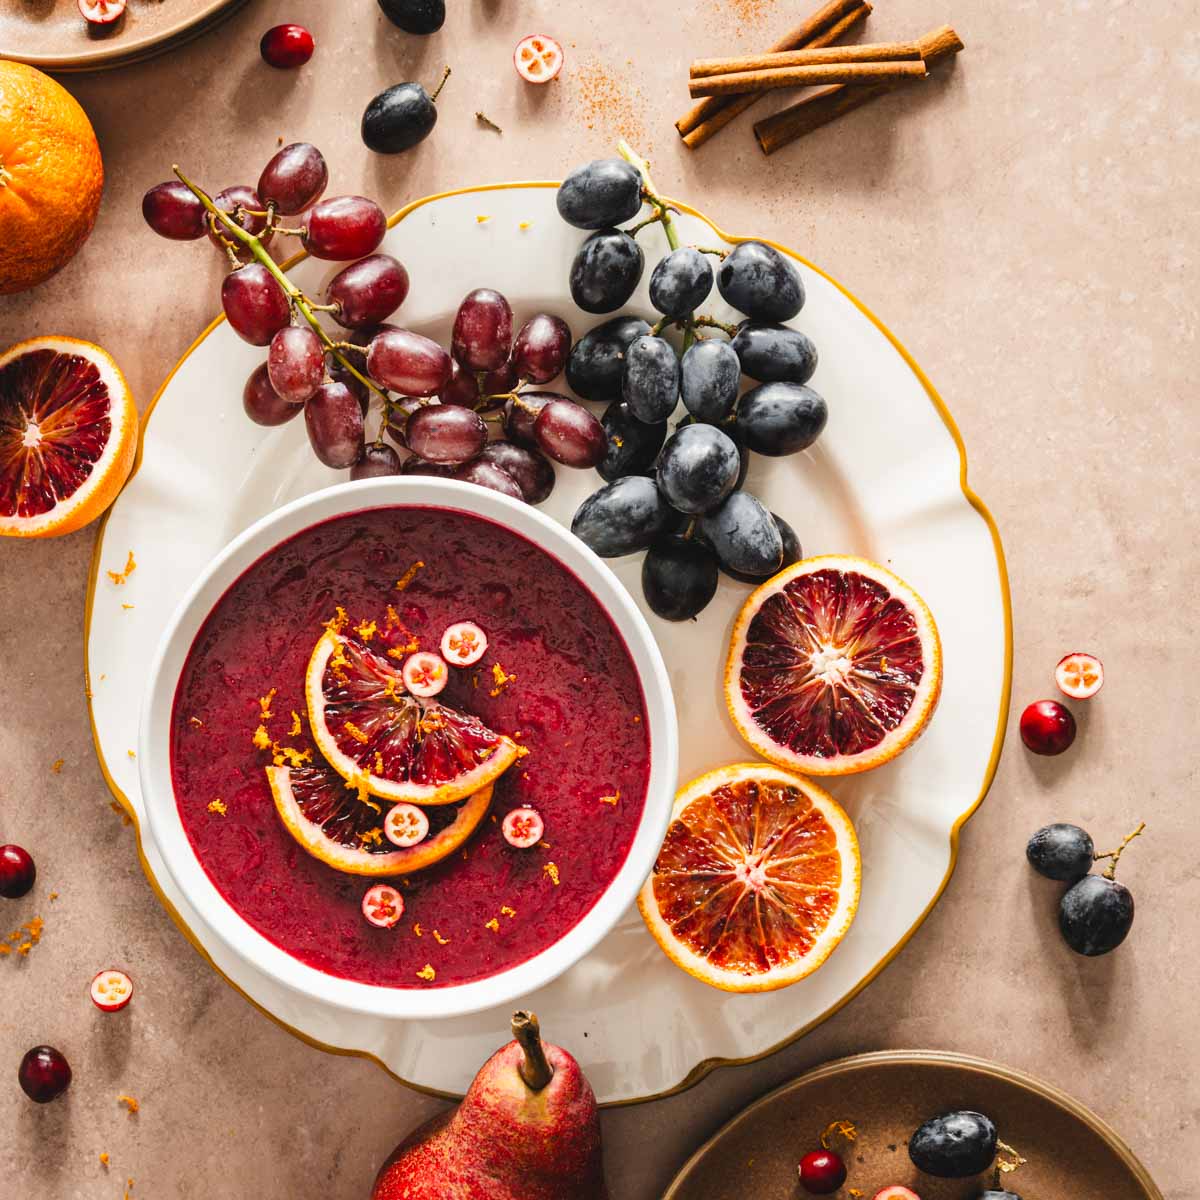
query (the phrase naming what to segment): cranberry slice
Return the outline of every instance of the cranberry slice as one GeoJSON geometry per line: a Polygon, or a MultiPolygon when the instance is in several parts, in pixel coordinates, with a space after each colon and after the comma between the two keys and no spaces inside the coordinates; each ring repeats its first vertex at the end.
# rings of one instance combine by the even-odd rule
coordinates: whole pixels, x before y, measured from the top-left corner
{"type": "Polygon", "coordinates": [[[443,633],[440,645],[443,657],[452,665],[463,667],[472,665],[482,658],[488,647],[488,639],[481,627],[469,620],[451,624],[443,633]]]}
{"type": "Polygon", "coordinates": [[[502,832],[506,841],[515,848],[524,849],[537,845],[542,839],[544,832],[544,822],[537,810],[527,807],[511,810],[505,817],[502,824],[502,832]]]}
{"type": "Polygon", "coordinates": [[[365,894],[362,903],[362,913],[369,923],[380,928],[390,928],[396,925],[403,915],[405,906],[403,896],[395,888],[385,884],[372,886],[365,894]]]}
{"type": "Polygon", "coordinates": [[[1079,700],[1089,699],[1100,691],[1104,682],[1104,666],[1097,657],[1085,652],[1074,652],[1062,657],[1055,669],[1055,679],[1060,690],[1068,697],[1079,700]]]}
{"type": "Polygon", "coordinates": [[[562,48],[558,41],[546,35],[534,34],[523,38],[518,44],[514,52],[514,66],[520,76],[529,83],[544,84],[554,79],[561,70],[564,59],[562,48]]]}
{"type": "Polygon", "coordinates": [[[420,698],[429,698],[437,695],[445,688],[448,681],[448,671],[446,663],[439,655],[423,651],[412,654],[403,665],[402,674],[405,685],[411,694],[420,698]]]}
{"type": "Polygon", "coordinates": [[[111,24],[118,20],[124,12],[126,7],[126,0],[78,0],[78,7],[81,14],[89,24],[103,26],[111,24]]]}
{"type": "Polygon", "coordinates": [[[97,974],[90,985],[90,997],[97,1008],[108,1013],[119,1011],[128,1005],[132,998],[134,989],[132,979],[125,973],[116,969],[107,969],[97,974]]]}
{"type": "Polygon", "coordinates": [[[394,804],[387,814],[384,821],[384,834],[391,843],[402,848],[412,847],[423,841],[429,833],[430,823],[427,814],[418,806],[404,802],[394,804]]]}

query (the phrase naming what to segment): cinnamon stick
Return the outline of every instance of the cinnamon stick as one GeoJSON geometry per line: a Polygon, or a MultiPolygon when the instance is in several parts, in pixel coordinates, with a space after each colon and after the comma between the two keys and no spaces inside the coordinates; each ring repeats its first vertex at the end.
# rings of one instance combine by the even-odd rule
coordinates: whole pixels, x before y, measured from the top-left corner
{"type": "Polygon", "coordinates": [[[852,62],[788,67],[717,75],[693,79],[689,83],[689,92],[694,97],[727,95],[790,88],[808,87],[829,84],[862,84],[889,83],[911,78],[923,78],[927,73],[923,60],[911,61],[852,62]]]}
{"type": "MultiPolygon", "coordinates": [[[[770,155],[841,116],[901,87],[905,83],[893,81],[862,86],[841,85],[828,88],[756,123],[753,131],[764,154],[770,155]]],[[[944,26],[918,40],[927,67],[954,56],[965,46],[952,27],[944,26]]]]}
{"type": "Polygon", "coordinates": [[[848,46],[808,47],[796,50],[735,57],[703,59],[693,61],[690,68],[690,78],[697,78],[742,72],[821,64],[908,60],[921,59],[921,49],[916,41],[860,44],[848,46]]]}
{"type": "MultiPolygon", "coordinates": [[[[761,93],[748,93],[736,96],[709,97],[699,102],[682,122],[676,123],[685,144],[690,149],[698,148],[761,99],[761,93]],[[691,116],[702,111],[705,115],[684,134],[683,127],[691,116]]],[[[872,10],[870,0],[861,0],[857,7],[853,8],[822,33],[815,35],[807,45],[811,47],[824,47],[839,41],[852,29],[866,19],[872,10]]]]}
{"type": "MultiPolygon", "coordinates": [[[[828,0],[825,4],[805,21],[790,30],[769,49],[774,52],[778,52],[796,49],[813,44],[815,40],[840,22],[849,14],[865,6],[869,12],[870,6],[865,0],[828,0]]],[[[685,137],[726,107],[728,102],[713,98],[696,105],[675,124],[681,137],[685,137]]]]}

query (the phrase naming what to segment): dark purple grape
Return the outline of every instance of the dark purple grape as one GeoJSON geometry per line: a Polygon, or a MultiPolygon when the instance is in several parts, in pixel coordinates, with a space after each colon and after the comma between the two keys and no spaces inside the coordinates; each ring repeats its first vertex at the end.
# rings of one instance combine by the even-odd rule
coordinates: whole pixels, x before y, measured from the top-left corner
{"type": "Polygon", "coordinates": [[[480,390],[477,375],[473,372],[463,368],[456,359],[451,359],[451,374],[437,395],[443,404],[456,405],[474,409],[480,400],[480,390]]]}
{"type": "Polygon", "coordinates": [[[281,399],[291,404],[303,404],[323,381],[325,374],[325,351],[320,339],[309,326],[289,325],[278,331],[270,342],[267,363],[271,386],[281,399]]]}
{"type": "Polygon", "coordinates": [[[464,367],[478,371],[491,371],[500,367],[509,359],[512,342],[512,312],[507,300],[499,292],[486,288],[473,290],[464,298],[457,312],[452,332],[452,353],[464,367]]]}
{"type": "MultiPolygon", "coordinates": [[[[783,557],[783,541],[780,531],[771,514],[755,497],[743,490],[729,496],[720,507],[700,519],[700,530],[704,537],[714,548],[722,566],[727,570],[759,578],[769,577],[779,570],[783,557]]],[[[695,426],[700,429],[711,428],[706,426],[695,426]]]]}
{"type": "Polygon", "coordinates": [[[1104,955],[1114,950],[1124,941],[1132,926],[1135,914],[1135,905],[1132,893],[1121,883],[1104,875],[1088,874],[1070,887],[1060,900],[1059,917],[1060,931],[1069,948],[1081,955],[1091,957],[1104,955]]]}
{"type": "Polygon", "coordinates": [[[331,280],[326,292],[327,300],[339,306],[333,315],[337,323],[347,328],[363,328],[380,324],[404,302],[409,290],[409,276],[403,265],[393,257],[383,254],[375,254],[347,266],[331,280]]]}
{"type": "Polygon", "coordinates": [[[479,414],[460,406],[432,405],[420,408],[409,417],[405,432],[405,441],[414,454],[428,461],[441,463],[460,464],[468,462],[479,455],[487,441],[487,426],[479,414]]]}
{"type": "Polygon", "coordinates": [[[294,143],[281,148],[272,158],[262,172],[256,190],[263,203],[273,203],[277,212],[282,215],[293,215],[299,213],[314,203],[324,191],[328,181],[328,169],[324,157],[316,147],[308,143],[294,143]]]}
{"type": "Polygon", "coordinates": [[[909,1138],[908,1149],[911,1162],[925,1174],[944,1179],[968,1179],[988,1169],[995,1162],[998,1140],[996,1124],[989,1117],[970,1109],[944,1113],[926,1120],[909,1138]]]}
{"type": "Polygon", "coordinates": [[[622,158],[609,158],[590,162],[571,171],[560,187],[556,198],[559,214],[567,223],[581,229],[600,229],[621,224],[638,213],[642,204],[642,179],[639,171],[622,158]]]}
{"type": "Polygon", "coordinates": [[[800,560],[802,553],[801,545],[795,532],[790,524],[776,514],[772,513],[772,518],[780,534],[783,546],[783,556],[777,567],[763,575],[753,575],[732,569],[722,564],[721,569],[729,576],[742,582],[754,584],[762,583],[776,573],[800,560]]]}
{"type": "Polygon", "coordinates": [[[739,401],[736,424],[739,440],[753,452],[774,457],[789,455],[806,449],[816,441],[826,425],[828,412],[824,399],[807,386],[790,383],[770,383],[761,385],[746,393],[739,401]]]}
{"type": "Polygon", "coordinates": [[[279,330],[289,324],[291,313],[287,296],[273,276],[262,264],[255,262],[239,268],[226,276],[222,285],[222,305],[230,325],[243,340],[258,346],[267,346],[279,330]]]}
{"type": "Polygon", "coordinates": [[[622,376],[622,396],[631,413],[639,420],[654,423],[666,420],[678,405],[680,382],[680,364],[674,348],[662,338],[647,334],[634,340],[627,349],[622,376]]]}
{"type": "MultiPolygon", "coordinates": [[[[327,373],[330,379],[347,387],[356,398],[365,417],[369,407],[370,395],[370,389],[331,354],[327,362],[327,373]]],[[[365,370],[365,366],[360,366],[360,370],[365,370]]]]}
{"type": "Polygon", "coordinates": [[[307,215],[305,235],[302,239],[304,246],[313,256],[324,260],[347,261],[358,259],[370,254],[378,248],[387,231],[386,217],[379,205],[367,198],[352,195],[327,198],[316,203],[307,215]]]}
{"type": "Polygon", "coordinates": [[[742,372],[758,382],[790,382],[800,384],[807,383],[815,371],[818,360],[816,347],[803,332],[781,325],[764,325],[747,322],[741,325],[731,343],[731,347],[738,357],[742,372]]]}
{"type": "Polygon", "coordinates": [[[679,428],[667,441],[659,456],[657,470],[657,482],[668,502],[679,512],[691,515],[700,515],[716,509],[735,488],[740,465],[738,448],[731,438],[714,426],[699,424],[690,424],[679,428]]]}
{"type": "Polygon", "coordinates": [[[718,561],[713,549],[697,539],[688,539],[672,535],[659,540],[650,548],[643,561],[641,577],[643,592],[648,605],[655,614],[667,620],[678,621],[692,619],[707,606],[715,594],[718,586],[718,561]]]}
{"type": "Polygon", "coordinates": [[[368,347],[366,363],[370,377],[384,387],[409,396],[429,397],[438,394],[449,380],[453,369],[450,355],[433,340],[408,330],[399,329],[385,331],[374,338],[368,347]]]}
{"type": "Polygon", "coordinates": [[[350,470],[350,479],[355,480],[398,475],[402,473],[402,465],[400,457],[393,448],[385,444],[376,442],[366,446],[360,458],[350,470]]]}
{"type": "Polygon", "coordinates": [[[552,400],[542,408],[534,423],[534,434],[539,449],[553,460],[567,466],[578,468],[594,467],[604,458],[607,448],[607,438],[600,423],[587,409],[569,400],[552,400]]]}
{"type": "Polygon", "coordinates": [[[593,328],[577,341],[569,354],[566,371],[567,382],[572,391],[582,399],[607,403],[620,398],[625,353],[630,344],[637,338],[650,332],[650,326],[641,318],[621,316],[609,320],[593,328]]]}
{"type": "Polygon", "coordinates": [[[636,290],[644,269],[644,254],[635,239],[623,231],[615,229],[605,229],[591,235],[580,247],[570,269],[569,284],[572,297],[577,306],[587,312],[595,314],[613,312],[623,307],[636,290]]]}
{"type": "Polygon", "coordinates": [[[390,21],[409,34],[428,35],[439,30],[444,23],[446,14],[445,0],[379,0],[379,6],[390,21]]]}
{"type": "Polygon", "coordinates": [[[1095,849],[1093,840],[1087,832],[1078,826],[1067,823],[1054,823],[1039,829],[1027,842],[1026,858],[1038,873],[1050,879],[1073,884],[1089,874],[1095,861],[1095,849]]]}
{"type": "Polygon", "coordinates": [[[617,557],[648,548],[655,540],[675,527],[678,517],[662,496],[653,481],[643,476],[629,476],[608,484],[587,498],[578,509],[572,521],[571,531],[601,557],[617,557]]]}
{"type": "Polygon", "coordinates": [[[744,242],[735,247],[722,262],[717,273],[718,290],[728,304],[754,321],[770,323],[789,321],[801,310],[805,299],[804,285],[796,268],[777,249],[760,242],[744,242]]]}
{"type": "MultiPolygon", "coordinates": [[[[236,223],[245,231],[259,237],[264,247],[269,246],[274,236],[270,234],[264,235],[267,220],[265,215],[255,215],[264,211],[264,206],[257,193],[247,185],[236,185],[220,192],[214,199],[215,206],[232,217],[237,211],[236,223]]],[[[210,241],[221,250],[230,245],[240,261],[250,262],[252,257],[248,248],[217,218],[210,213],[207,217],[206,228],[210,241]]]]}
{"type": "Polygon", "coordinates": [[[452,478],[484,487],[508,496],[514,500],[523,501],[524,497],[521,489],[515,480],[505,471],[492,463],[482,460],[476,460],[460,466],[455,470],[452,478]]]}
{"type": "Polygon", "coordinates": [[[554,469],[548,460],[539,452],[507,442],[497,441],[488,444],[481,453],[480,460],[498,467],[514,479],[527,503],[538,504],[547,499],[553,490],[556,478],[554,469]]]}
{"type": "Polygon", "coordinates": [[[373,152],[384,154],[401,153],[420,143],[431,133],[437,122],[438,116],[436,101],[442,85],[431,95],[420,82],[407,81],[389,87],[372,99],[365,110],[361,122],[360,131],[363,142],[373,152]]]}
{"type": "Polygon", "coordinates": [[[655,309],[666,316],[677,320],[687,317],[701,305],[711,292],[714,280],[713,270],[706,256],[693,247],[681,247],[662,258],[653,271],[649,286],[650,300],[655,309]]]}
{"type": "Polygon", "coordinates": [[[601,419],[608,441],[605,457],[597,466],[598,473],[608,482],[625,476],[650,472],[667,436],[668,424],[665,420],[655,423],[645,423],[635,418],[624,401],[616,401],[609,405],[601,419]]]}
{"type": "Polygon", "coordinates": [[[459,468],[451,464],[436,463],[428,462],[414,455],[404,462],[402,468],[402,474],[408,476],[426,476],[440,478],[453,478],[459,468]]]}
{"type": "Polygon", "coordinates": [[[283,424],[297,416],[303,410],[303,404],[291,403],[280,398],[272,386],[269,377],[268,364],[264,362],[257,367],[248,378],[243,390],[243,406],[248,417],[255,423],[265,426],[274,426],[283,424]]]}
{"type": "Polygon", "coordinates": [[[39,1104],[48,1103],[66,1091],[72,1080],[72,1071],[64,1055],[55,1048],[47,1045],[41,1045],[28,1050],[22,1059],[18,1071],[18,1078],[21,1088],[30,1099],[39,1104]]]}
{"type": "Polygon", "coordinates": [[[563,370],[571,345],[570,327],[561,318],[548,314],[538,314],[526,322],[519,331],[513,345],[511,360],[514,366],[516,377],[523,378],[534,384],[544,384],[556,377],[563,370]]]}
{"type": "Polygon", "coordinates": [[[304,407],[306,426],[310,442],[317,457],[327,467],[341,469],[353,466],[361,457],[364,447],[364,433],[363,416],[357,399],[343,384],[328,382],[321,385],[304,407]]]}
{"type": "Polygon", "coordinates": [[[201,200],[181,181],[167,181],[154,186],[145,193],[142,202],[142,212],[147,223],[158,235],[171,240],[195,240],[204,235],[206,227],[207,211],[201,200]]]}
{"type": "Polygon", "coordinates": [[[684,405],[696,420],[711,424],[719,424],[725,421],[732,412],[737,401],[741,378],[741,365],[730,343],[714,339],[707,339],[696,343],[686,351],[682,359],[680,389],[684,405]]]}
{"type": "Polygon", "coordinates": [[[482,412],[492,412],[504,407],[508,397],[513,393],[519,382],[516,368],[511,357],[506,363],[494,370],[483,374],[479,387],[480,399],[478,410],[482,412]]]}
{"type": "Polygon", "coordinates": [[[514,399],[510,399],[505,402],[504,429],[509,438],[519,444],[535,449],[538,445],[535,430],[536,420],[543,408],[551,402],[561,400],[569,402],[568,398],[560,394],[551,392],[523,392],[514,399]]]}

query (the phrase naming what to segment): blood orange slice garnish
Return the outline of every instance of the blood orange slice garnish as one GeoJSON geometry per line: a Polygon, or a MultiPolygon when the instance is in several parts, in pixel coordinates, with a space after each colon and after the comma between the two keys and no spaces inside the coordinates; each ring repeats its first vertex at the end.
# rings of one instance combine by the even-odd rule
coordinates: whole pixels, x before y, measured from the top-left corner
{"type": "Polygon", "coordinates": [[[380,877],[411,873],[433,865],[458,849],[482,822],[491,802],[493,790],[490,783],[456,807],[447,806],[430,812],[429,834],[418,843],[401,849],[384,835],[386,808],[356,788],[349,787],[341,777],[324,765],[266,767],[267,775],[278,814],[293,837],[310,854],[335,869],[349,874],[380,877]]]}
{"type": "Polygon", "coordinates": [[[348,782],[362,781],[370,794],[394,802],[439,805],[455,802],[494,782],[523,752],[513,740],[492,730],[478,718],[407,691],[400,664],[378,653],[365,644],[330,630],[319,640],[309,662],[306,681],[307,706],[314,740],[330,765],[348,782]]]}
{"type": "Polygon", "coordinates": [[[696,779],[678,793],[663,848],[639,897],[639,907],[650,931],[675,964],[705,983],[734,993],[773,990],[794,983],[819,967],[845,935],[857,908],[861,872],[857,838],[849,818],[832,797],[810,781],[780,768],[759,763],[726,766],[696,779]]]}
{"type": "Polygon", "coordinates": [[[61,337],[44,337],[20,343],[0,356],[0,535],[24,537],[54,536],[75,531],[101,514],[111,504],[130,473],[136,450],[138,422],[136,407],[118,366],[104,350],[87,342],[61,337]]]}
{"type": "Polygon", "coordinates": [[[726,703],[739,732],[756,751],[778,765],[820,775],[844,775],[870,769],[893,759],[923,731],[939,698],[942,679],[941,644],[931,612],[917,594],[893,572],[867,560],[846,555],[805,559],[782,571],[749,597],[735,625],[725,676],[726,703]]]}

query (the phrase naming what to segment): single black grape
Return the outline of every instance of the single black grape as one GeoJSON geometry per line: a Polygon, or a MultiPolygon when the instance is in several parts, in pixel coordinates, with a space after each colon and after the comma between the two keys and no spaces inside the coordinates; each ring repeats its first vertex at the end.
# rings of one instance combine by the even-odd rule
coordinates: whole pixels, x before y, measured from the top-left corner
{"type": "Polygon", "coordinates": [[[722,262],[717,273],[718,289],[723,298],[734,308],[756,322],[784,322],[794,317],[803,306],[805,298],[804,286],[798,271],[779,251],[761,242],[740,243],[722,262]]]}
{"type": "Polygon", "coordinates": [[[640,245],[628,234],[618,229],[605,229],[591,235],[580,247],[572,264],[569,280],[572,297],[579,308],[594,314],[613,312],[623,307],[636,290],[644,269],[644,255],[640,245]]]}
{"type": "Polygon", "coordinates": [[[642,476],[629,476],[608,484],[587,498],[577,510],[571,525],[572,532],[601,557],[616,557],[648,548],[658,537],[674,528],[678,518],[652,480],[642,476]]]}
{"type": "Polygon", "coordinates": [[[638,420],[623,401],[613,401],[605,411],[601,422],[608,439],[608,446],[605,456],[596,468],[601,477],[610,482],[629,475],[645,474],[651,470],[667,436],[668,424],[665,420],[651,423],[638,420]]]}
{"type": "Polygon", "coordinates": [[[693,247],[681,247],[662,258],[653,271],[649,286],[650,300],[655,309],[666,316],[675,319],[685,318],[702,304],[712,290],[714,274],[707,257],[693,247]]]}
{"type": "Polygon", "coordinates": [[[389,21],[407,33],[421,35],[431,34],[441,29],[446,18],[446,8],[444,0],[378,0],[379,6],[389,21]]]}
{"type": "Polygon", "coordinates": [[[986,1170],[995,1159],[997,1144],[997,1129],[991,1119],[977,1112],[966,1110],[946,1113],[927,1120],[913,1134],[908,1145],[910,1159],[921,1172],[940,1178],[969,1178],[986,1170]]]}
{"type": "Polygon", "coordinates": [[[736,405],[742,372],[738,357],[730,343],[714,339],[708,339],[696,343],[683,355],[680,386],[684,405],[696,420],[711,424],[720,424],[728,418],[736,405]]]}
{"type": "Polygon", "coordinates": [[[815,371],[818,360],[816,347],[803,332],[781,325],[766,325],[747,322],[741,325],[731,344],[740,362],[742,372],[759,382],[790,382],[800,384],[807,383],[815,371]]]}
{"type": "Polygon", "coordinates": [[[1135,906],[1132,894],[1123,884],[1100,875],[1087,875],[1067,890],[1060,903],[1059,924],[1062,935],[1068,946],[1078,954],[1091,957],[1109,953],[1124,941],[1133,923],[1135,906]]]}
{"type": "Polygon", "coordinates": [[[553,466],[545,456],[537,451],[507,442],[495,441],[485,446],[479,457],[480,461],[489,463],[501,469],[515,481],[520,489],[524,500],[531,504],[538,504],[547,499],[553,490],[556,478],[553,466]]]}
{"type": "Polygon", "coordinates": [[[1091,871],[1094,861],[1094,843],[1090,835],[1080,827],[1066,823],[1055,823],[1039,829],[1028,841],[1026,851],[1027,860],[1039,874],[1057,881],[1075,883],[1091,871]]]}
{"type": "Polygon", "coordinates": [[[423,85],[417,82],[404,82],[389,87],[372,99],[365,110],[361,122],[361,136],[365,145],[375,153],[390,154],[401,153],[420,143],[431,133],[438,120],[435,96],[431,96],[423,85]]]}
{"type": "Polygon", "coordinates": [[[566,372],[568,386],[582,399],[607,403],[620,398],[625,354],[630,344],[637,338],[649,332],[650,326],[642,319],[630,316],[618,316],[594,327],[576,342],[568,358],[566,372]]]}
{"type": "Polygon", "coordinates": [[[659,457],[657,471],[657,482],[668,502],[681,513],[699,515],[717,509],[734,488],[740,468],[738,446],[724,433],[711,425],[691,424],[678,429],[667,441],[659,457]]]}
{"type": "Polygon", "coordinates": [[[696,539],[669,536],[656,542],[644,557],[642,568],[642,587],[645,598],[652,611],[666,620],[679,621],[691,619],[706,607],[715,594],[718,582],[718,567],[716,555],[710,547],[696,539]]]}
{"type": "Polygon", "coordinates": [[[721,565],[724,573],[738,581],[753,584],[760,584],[778,572],[800,560],[803,555],[799,539],[791,525],[777,514],[771,513],[772,518],[779,531],[783,545],[783,554],[779,565],[765,575],[753,575],[721,565]]]}
{"type": "Polygon", "coordinates": [[[783,557],[783,541],[781,533],[770,512],[750,493],[739,491],[733,493],[720,507],[700,519],[700,530],[715,550],[722,566],[728,571],[735,571],[758,578],[768,577],[779,570],[783,557]]]}
{"type": "Polygon", "coordinates": [[[558,212],[566,222],[578,228],[596,230],[618,225],[634,217],[641,209],[641,175],[632,165],[620,158],[609,158],[590,162],[573,170],[564,181],[557,194],[558,212]]]}
{"type": "Polygon", "coordinates": [[[627,348],[622,377],[622,396],[630,411],[637,419],[650,423],[666,420],[677,407],[680,387],[680,364],[674,348],[662,338],[646,333],[633,341],[627,348]]]}
{"type": "Polygon", "coordinates": [[[819,437],[827,422],[828,412],[825,400],[808,386],[789,383],[770,383],[761,385],[744,394],[739,402],[736,423],[740,440],[753,452],[774,457],[789,455],[808,448],[819,437]]]}

